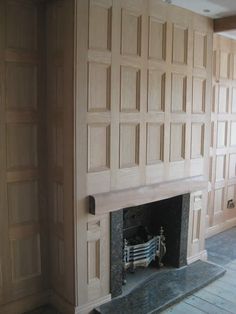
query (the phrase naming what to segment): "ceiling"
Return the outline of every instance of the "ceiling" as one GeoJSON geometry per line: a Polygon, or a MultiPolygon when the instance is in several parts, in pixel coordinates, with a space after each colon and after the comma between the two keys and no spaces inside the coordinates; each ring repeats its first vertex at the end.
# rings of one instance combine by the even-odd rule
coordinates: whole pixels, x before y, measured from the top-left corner
{"type": "MultiPolygon", "coordinates": [[[[233,15],[236,15],[236,0],[161,0],[163,1],[189,10],[202,15],[212,18],[218,18],[225,17],[233,15]]],[[[233,31],[229,31],[221,33],[220,34],[227,37],[234,39],[236,39],[236,30],[231,30],[233,31]]]]}
{"type": "Polygon", "coordinates": [[[173,0],[169,1],[167,0],[163,2],[170,2],[174,5],[190,10],[199,14],[213,18],[217,18],[224,17],[236,14],[236,0],[173,0]],[[209,12],[204,11],[209,9],[209,12]]]}

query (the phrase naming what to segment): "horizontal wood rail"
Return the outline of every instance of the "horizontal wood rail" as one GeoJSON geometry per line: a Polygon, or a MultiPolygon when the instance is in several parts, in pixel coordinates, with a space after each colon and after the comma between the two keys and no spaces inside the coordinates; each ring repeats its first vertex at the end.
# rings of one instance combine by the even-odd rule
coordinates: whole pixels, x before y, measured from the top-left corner
{"type": "Polygon", "coordinates": [[[232,30],[236,29],[236,15],[222,18],[214,19],[214,32],[220,32],[232,30]]]}
{"type": "Polygon", "coordinates": [[[101,214],[118,210],[124,208],[141,205],[147,203],[153,202],[196,191],[205,189],[207,186],[207,181],[201,176],[190,178],[185,179],[162,183],[145,186],[129,189],[110,192],[97,194],[89,196],[89,213],[94,215],[101,214]]]}

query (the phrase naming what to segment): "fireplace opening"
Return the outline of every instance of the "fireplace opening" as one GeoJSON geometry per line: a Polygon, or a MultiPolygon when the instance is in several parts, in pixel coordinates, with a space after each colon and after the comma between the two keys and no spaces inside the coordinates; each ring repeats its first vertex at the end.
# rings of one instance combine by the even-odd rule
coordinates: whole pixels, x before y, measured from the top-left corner
{"type": "Polygon", "coordinates": [[[110,285],[112,297],[127,293],[159,271],[166,271],[171,268],[183,267],[187,262],[187,247],[188,225],[190,198],[189,193],[160,201],[123,209],[111,213],[111,239],[110,262],[111,266],[110,271],[110,285]]]}

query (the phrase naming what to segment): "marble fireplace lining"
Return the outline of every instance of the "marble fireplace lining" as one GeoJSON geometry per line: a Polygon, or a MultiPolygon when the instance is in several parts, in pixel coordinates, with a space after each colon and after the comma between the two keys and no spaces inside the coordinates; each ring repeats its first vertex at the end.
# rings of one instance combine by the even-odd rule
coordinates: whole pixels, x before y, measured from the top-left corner
{"type": "Polygon", "coordinates": [[[94,310],[94,313],[103,314],[111,314],[109,313],[118,314],[148,314],[159,313],[171,305],[181,300],[185,297],[193,293],[207,285],[218,278],[224,275],[225,271],[223,267],[208,262],[200,261],[200,260],[187,266],[182,267],[178,269],[173,269],[166,271],[158,272],[143,284],[135,289],[127,295],[115,298],[109,302],[102,305],[94,310]]]}
{"type": "MultiPolygon", "coordinates": [[[[124,211],[130,211],[132,218],[137,212],[139,219],[135,222],[141,225],[145,219],[145,224],[153,232],[158,233],[162,225],[166,238],[167,253],[163,261],[165,265],[176,267],[181,267],[187,265],[187,255],[188,225],[189,217],[190,197],[189,193],[164,200],[136,207],[126,208],[124,211]],[[144,219],[142,216],[143,212],[144,219]]],[[[123,210],[119,210],[111,213],[110,230],[110,287],[112,298],[122,294],[123,249],[123,210]]]]}

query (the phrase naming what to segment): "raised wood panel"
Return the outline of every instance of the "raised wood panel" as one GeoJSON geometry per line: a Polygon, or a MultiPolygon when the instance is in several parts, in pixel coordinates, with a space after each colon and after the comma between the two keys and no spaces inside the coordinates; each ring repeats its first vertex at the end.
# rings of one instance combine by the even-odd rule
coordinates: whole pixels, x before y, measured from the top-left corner
{"type": "Polygon", "coordinates": [[[222,148],[226,146],[226,138],[227,126],[227,122],[223,121],[218,121],[217,126],[217,148],[222,148]]]}
{"type": "Polygon", "coordinates": [[[165,109],[165,93],[166,77],[166,73],[162,71],[158,70],[148,70],[148,111],[150,112],[154,111],[159,112],[163,112],[165,109]]]}
{"type": "Polygon", "coordinates": [[[171,126],[171,130],[170,149],[170,160],[171,162],[176,161],[180,161],[184,159],[185,157],[185,124],[181,123],[172,123],[171,126]]]}
{"type": "Polygon", "coordinates": [[[234,86],[232,89],[232,105],[231,109],[232,113],[236,113],[236,89],[234,86]]]}
{"type": "Polygon", "coordinates": [[[37,276],[41,275],[41,262],[40,243],[40,239],[37,234],[29,237],[19,239],[11,240],[11,249],[12,255],[13,271],[12,275],[13,277],[13,281],[20,281],[37,276]]]}
{"type": "Polygon", "coordinates": [[[164,126],[163,124],[153,123],[147,123],[147,164],[157,164],[155,163],[163,162],[164,158],[164,154],[163,150],[164,144],[164,126]]]}
{"type": "Polygon", "coordinates": [[[220,74],[220,78],[226,79],[229,78],[229,71],[230,63],[229,65],[230,57],[228,52],[220,51],[220,69],[219,67],[220,74]]]}
{"type": "Polygon", "coordinates": [[[172,38],[173,36],[172,43],[172,62],[178,64],[187,64],[188,44],[188,29],[185,27],[180,25],[174,24],[173,23],[172,38]]]}
{"type": "Polygon", "coordinates": [[[223,210],[224,196],[224,189],[220,188],[221,189],[216,189],[214,192],[214,214],[221,212],[223,210]]]}
{"type": "Polygon", "coordinates": [[[191,142],[191,158],[202,158],[204,154],[204,125],[200,123],[192,123],[191,142]]]}
{"type": "Polygon", "coordinates": [[[193,63],[195,68],[205,69],[206,68],[207,56],[207,35],[198,31],[195,31],[194,34],[194,43],[193,47],[194,51],[194,56],[193,63]]]}
{"type": "Polygon", "coordinates": [[[227,87],[225,86],[219,85],[219,97],[218,112],[220,113],[224,113],[228,112],[228,97],[229,97],[228,93],[229,91],[227,87]]]}
{"type": "Polygon", "coordinates": [[[88,141],[89,139],[88,146],[88,171],[91,172],[96,171],[101,171],[109,168],[110,166],[110,126],[106,124],[90,124],[88,127],[88,141]]]}
{"type": "Polygon", "coordinates": [[[94,240],[88,242],[88,283],[90,284],[94,282],[95,281],[100,279],[100,264],[99,266],[100,260],[100,240],[94,240]]]}
{"type": "Polygon", "coordinates": [[[229,171],[228,175],[230,179],[233,178],[235,178],[236,176],[236,153],[234,154],[230,154],[229,157],[229,171]]]}
{"type": "Polygon", "coordinates": [[[230,145],[232,146],[236,146],[236,122],[231,122],[231,126],[230,141],[230,145]]]}
{"type": "Polygon", "coordinates": [[[192,243],[197,242],[195,241],[199,241],[200,235],[201,216],[201,209],[196,209],[198,210],[194,210],[193,215],[193,220],[192,237],[192,243]]]}
{"type": "Polygon", "coordinates": [[[140,128],[138,124],[130,123],[121,123],[120,126],[120,168],[127,168],[137,166],[139,163],[139,148],[140,128]]]}
{"type": "Polygon", "coordinates": [[[232,77],[235,81],[236,79],[236,55],[234,52],[232,56],[233,62],[233,73],[232,77]]]}
{"type": "Polygon", "coordinates": [[[94,112],[105,111],[109,110],[110,106],[110,87],[111,69],[109,65],[100,63],[91,62],[89,65],[89,88],[88,107],[88,111],[94,112]]]}
{"type": "Polygon", "coordinates": [[[121,69],[121,100],[120,108],[121,106],[121,111],[127,112],[131,112],[138,111],[140,107],[140,79],[141,75],[140,70],[135,68],[126,66],[122,66],[121,69]]]}
{"type": "Polygon", "coordinates": [[[56,69],[56,95],[55,102],[53,102],[59,109],[62,108],[63,108],[64,100],[64,71],[62,66],[57,66],[56,69]]]}
{"type": "Polygon", "coordinates": [[[122,23],[121,40],[121,50],[122,54],[127,55],[136,56],[140,56],[141,54],[141,27],[142,19],[141,15],[140,15],[135,12],[126,9],[122,9],[122,20],[121,25],[122,23]]]}
{"type": "Polygon", "coordinates": [[[174,113],[186,112],[186,103],[187,83],[187,76],[182,74],[176,73],[172,73],[171,80],[171,111],[174,113]]]}
{"type": "Polygon", "coordinates": [[[108,1],[95,1],[90,1],[90,10],[89,15],[90,13],[89,22],[90,20],[89,27],[89,48],[91,49],[104,50],[110,50],[111,48],[111,27],[112,19],[111,6],[111,2],[110,0],[108,1]]]}
{"type": "Polygon", "coordinates": [[[63,153],[64,142],[63,133],[63,129],[61,125],[57,125],[57,124],[53,126],[53,158],[54,166],[57,167],[62,167],[63,165],[64,154],[63,153]]]}
{"type": "Polygon", "coordinates": [[[16,224],[34,222],[38,221],[39,215],[38,211],[39,207],[38,200],[38,181],[25,181],[27,182],[22,182],[8,183],[7,189],[7,193],[9,213],[9,220],[12,225],[16,224]]]}
{"type": "Polygon", "coordinates": [[[165,61],[166,57],[166,28],[167,30],[166,22],[160,20],[156,18],[151,16],[150,18],[149,16],[149,58],[152,59],[161,61],[165,61]]]}
{"type": "Polygon", "coordinates": [[[221,181],[225,179],[225,169],[226,163],[225,165],[226,160],[225,159],[225,155],[217,155],[216,158],[216,170],[215,174],[216,172],[215,178],[216,182],[219,181],[221,181]]]}
{"type": "Polygon", "coordinates": [[[227,200],[231,200],[235,201],[236,191],[236,185],[230,185],[229,187],[228,185],[227,192],[227,200]]]}
{"type": "Polygon", "coordinates": [[[31,109],[35,110],[37,107],[37,67],[33,65],[22,64],[14,63],[8,63],[6,69],[6,105],[9,110],[23,110],[27,109],[27,110],[31,109]]]}
{"type": "Polygon", "coordinates": [[[205,112],[206,102],[206,79],[204,78],[197,77],[193,77],[193,82],[192,95],[192,112],[195,113],[203,113],[205,112]]]}
{"type": "Polygon", "coordinates": [[[33,125],[28,124],[8,124],[7,131],[7,164],[8,168],[27,167],[36,167],[38,163],[37,150],[37,127],[33,125]]]}
{"type": "Polygon", "coordinates": [[[53,211],[54,223],[61,223],[61,225],[64,221],[64,193],[63,184],[56,182],[53,185],[53,211]]]}
{"type": "Polygon", "coordinates": [[[21,49],[30,50],[37,50],[37,30],[38,24],[37,15],[37,11],[36,7],[29,2],[17,1],[13,0],[11,1],[7,1],[7,25],[6,42],[7,48],[21,49]]]}

